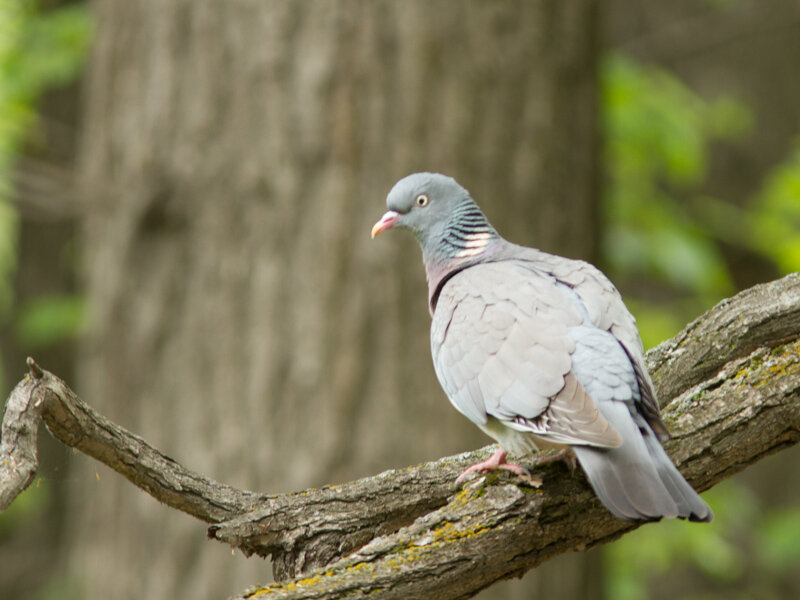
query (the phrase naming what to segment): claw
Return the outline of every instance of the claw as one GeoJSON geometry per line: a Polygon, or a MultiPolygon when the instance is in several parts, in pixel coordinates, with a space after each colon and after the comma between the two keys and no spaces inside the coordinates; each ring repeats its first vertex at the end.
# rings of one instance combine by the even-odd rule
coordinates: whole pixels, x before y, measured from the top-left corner
{"type": "Polygon", "coordinates": [[[495,453],[487,459],[473,465],[460,474],[456,480],[456,484],[461,484],[473,473],[503,470],[513,473],[531,485],[537,487],[541,484],[541,480],[532,476],[527,469],[519,465],[506,462],[507,453],[502,447],[498,447],[495,453]]]}

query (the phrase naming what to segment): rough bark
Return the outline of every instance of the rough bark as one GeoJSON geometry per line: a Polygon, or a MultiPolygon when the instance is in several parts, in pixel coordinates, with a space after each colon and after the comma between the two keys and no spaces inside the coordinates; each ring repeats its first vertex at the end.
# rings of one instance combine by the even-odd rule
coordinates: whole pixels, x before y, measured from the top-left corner
{"type": "MultiPolygon", "coordinates": [[[[61,440],[108,464],[164,503],[214,524],[208,534],[250,553],[273,554],[278,577],[303,576],[294,581],[251,590],[239,597],[298,598],[333,598],[369,596],[373,598],[466,598],[499,580],[517,575],[558,554],[607,542],[636,526],[613,518],[596,500],[582,476],[570,475],[560,464],[540,467],[543,485],[534,489],[505,476],[480,477],[459,489],[452,483],[459,472],[489,449],[393,471],[341,485],[269,497],[240,491],[192,473],[86,406],[55,376],[40,371],[31,360],[32,371],[12,393],[11,402],[22,398],[42,410],[49,430],[61,440]]],[[[647,356],[661,399],[668,404],[665,415],[674,436],[666,449],[695,487],[702,491],[767,455],[800,441],[800,274],[750,289],[721,303],[647,356]],[[666,378],[682,382],[678,387],[663,384],[666,378]]]]}
{"type": "MultiPolygon", "coordinates": [[[[79,358],[78,391],[116,421],[142,434],[165,452],[231,484],[277,492],[336,482],[481,446],[487,440],[449,406],[438,387],[430,363],[424,277],[412,239],[372,242],[368,233],[394,180],[414,170],[444,170],[468,186],[502,230],[519,241],[590,260],[597,244],[594,37],[594,0],[564,3],[547,1],[455,2],[183,0],[152,2],[95,1],[96,27],[81,158],[87,213],[82,248],[91,322],[79,358]]],[[[232,560],[222,550],[185,543],[196,531],[166,510],[153,511],[137,492],[80,464],[73,478],[67,567],[92,597],[153,598],[224,592],[264,576],[265,565],[232,560]]]]}
{"type": "MultiPolygon", "coordinates": [[[[31,375],[26,375],[25,379],[15,387],[4,407],[2,427],[0,431],[0,512],[4,511],[19,494],[30,485],[39,467],[38,450],[38,433],[40,421],[41,402],[33,398],[32,389],[29,383],[31,375]]],[[[38,371],[39,378],[42,371],[38,371]]]]}

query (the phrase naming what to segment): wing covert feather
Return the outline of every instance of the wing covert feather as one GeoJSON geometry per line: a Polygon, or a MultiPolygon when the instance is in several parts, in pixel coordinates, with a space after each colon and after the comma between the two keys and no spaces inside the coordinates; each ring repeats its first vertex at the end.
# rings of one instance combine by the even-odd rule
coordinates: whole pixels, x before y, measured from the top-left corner
{"type": "Polygon", "coordinates": [[[550,276],[533,272],[524,265],[511,261],[473,266],[453,276],[442,289],[434,315],[431,336],[432,351],[436,373],[450,400],[457,409],[478,425],[484,425],[491,416],[516,429],[530,432],[560,443],[579,443],[610,447],[619,444],[618,434],[597,409],[592,399],[573,374],[571,354],[576,348],[569,328],[579,325],[583,318],[550,276]]]}
{"type": "Polygon", "coordinates": [[[567,259],[535,249],[511,245],[511,251],[515,257],[528,263],[532,269],[545,271],[575,291],[587,311],[590,322],[598,328],[610,331],[623,347],[634,367],[640,394],[638,400],[643,415],[662,441],[670,437],[666,427],[659,415],[659,406],[652,380],[644,364],[644,348],[633,316],[628,310],[615,286],[602,272],[593,265],[584,261],[567,259]]]}

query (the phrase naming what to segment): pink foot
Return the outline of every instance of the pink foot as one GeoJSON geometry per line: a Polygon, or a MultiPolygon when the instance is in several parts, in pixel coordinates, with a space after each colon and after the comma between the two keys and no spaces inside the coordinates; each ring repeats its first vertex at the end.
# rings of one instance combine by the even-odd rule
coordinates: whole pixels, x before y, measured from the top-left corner
{"type": "Polygon", "coordinates": [[[477,472],[487,472],[499,470],[503,470],[511,472],[527,480],[530,476],[529,472],[523,467],[519,465],[506,463],[507,453],[502,447],[498,447],[497,451],[489,458],[473,465],[460,474],[456,481],[457,485],[461,483],[470,475],[477,472]]]}

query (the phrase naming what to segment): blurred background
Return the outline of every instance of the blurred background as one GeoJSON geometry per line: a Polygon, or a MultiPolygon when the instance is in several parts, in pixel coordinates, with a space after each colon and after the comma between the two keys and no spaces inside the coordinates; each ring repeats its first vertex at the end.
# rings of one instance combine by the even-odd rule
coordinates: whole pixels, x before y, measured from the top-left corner
{"type": "MultiPolygon", "coordinates": [[[[408,235],[369,240],[370,225],[384,212],[384,197],[396,179],[420,169],[447,172],[468,187],[498,229],[513,241],[592,261],[609,273],[637,317],[646,347],[658,345],[720,299],[800,268],[800,2],[789,0],[366,1],[162,0],[158,2],[0,0],[0,381],[4,398],[24,373],[27,354],[66,380],[89,404],[192,469],[241,488],[277,492],[335,483],[485,445],[490,441],[451,408],[436,382],[429,356],[425,281],[417,246],[408,235]]],[[[269,563],[206,541],[204,525],[161,505],[111,471],[42,435],[40,476],[0,519],[0,598],[222,598],[272,577],[269,563]]],[[[649,525],[603,548],[560,557],[516,580],[496,585],[480,598],[742,598],[800,598],[800,455],[796,448],[771,457],[704,494],[717,515],[710,527],[674,522],[649,525]]]]}

